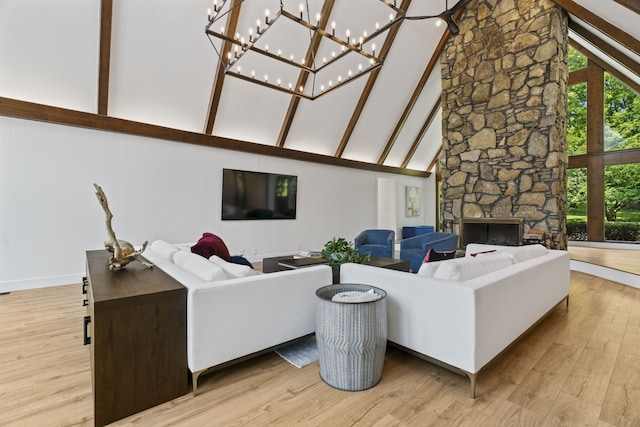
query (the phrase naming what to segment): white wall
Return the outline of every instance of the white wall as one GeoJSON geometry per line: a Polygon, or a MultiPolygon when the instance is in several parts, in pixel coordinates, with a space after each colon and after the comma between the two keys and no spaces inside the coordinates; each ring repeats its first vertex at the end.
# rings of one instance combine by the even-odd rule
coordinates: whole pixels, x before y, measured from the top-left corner
{"type": "Polygon", "coordinates": [[[395,230],[397,227],[397,212],[396,183],[393,178],[382,177],[378,177],[378,205],[377,228],[382,229],[388,229],[395,230]]]}
{"type": "Polygon", "coordinates": [[[94,195],[93,182],[102,185],[114,215],[113,226],[118,237],[139,245],[145,240],[162,239],[173,242],[194,242],[205,230],[222,236],[233,255],[243,252],[251,260],[260,260],[264,257],[295,252],[300,249],[318,249],[335,235],[353,239],[361,229],[377,227],[377,177],[393,178],[396,183],[398,230],[402,225],[433,223],[433,178],[426,179],[361,171],[114,133],[0,117],[0,292],[26,288],[79,282],[84,270],[84,251],[91,249],[100,249],[106,236],[103,212],[94,195]],[[220,221],[222,167],[298,175],[298,207],[296,220],[220,221]],[[406,185],[423,187],[423,209],[421,217],[404,217],[404,189],[406,185]]]}

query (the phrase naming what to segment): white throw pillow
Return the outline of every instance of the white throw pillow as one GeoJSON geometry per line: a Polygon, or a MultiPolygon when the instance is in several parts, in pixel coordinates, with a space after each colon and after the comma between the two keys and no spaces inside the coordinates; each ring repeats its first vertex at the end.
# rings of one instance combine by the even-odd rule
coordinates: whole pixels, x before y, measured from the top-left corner
{"type": "Polygon", "coordinates": [[[173,255],[180,250],[179,248],[174,245],[162,240],[157,240],[151,243],[150,248],[155,252],[169,261],[173,261],[173,255]]]}
{"type": "Polygon", "coordinates": [[[224,280],[228,278],[224,271],[220,267],[215,265],[202,256],[189,252],[180,250],[174,254],[174,263],[198,277],[204,281],[224,280]]]}
{"type": "Polygon", "coordinates": [[[494,254],[488,254],[481,257],[466,257],[438,262],[439,266],[433,277],[439,279],[462,281],[469,280],[507,267],[513,264],[513,258],[507,254],[498,252],[494,254]]]}
{"type": "Polygon", "coordinates": [[[246,265],[242,265],[229,262],[226,261],[216,255],[212,255],[209,259],[209,261],[223,269],[227,273],[235,278],[251,276],[255,275],[257,273],[252,268],[246,265]]]}
{"type": "Polygon", "coordinates": [[[431,262],[423,263],[420,268],[416,274],[425,277],[433,277],[440,264],[441,263],[445,261],[440,261],[438,262],[431,262]]]}

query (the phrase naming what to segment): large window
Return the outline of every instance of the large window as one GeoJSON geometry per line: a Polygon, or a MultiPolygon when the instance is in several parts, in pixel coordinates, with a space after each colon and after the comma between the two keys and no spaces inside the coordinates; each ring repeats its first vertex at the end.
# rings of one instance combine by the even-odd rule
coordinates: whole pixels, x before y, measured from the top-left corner
{"type": "Polygon", "coordinates": [[[612,150],[622,150],[632,148],[640,148],[640,96],[608,73],[605,73],[605,127],[604,132],[605,142],[604,147],[605,151],[612,150]]]}
{"type": "Polygon", "coordinates": [[[640,163],[605,166],[605,240],[616,241],[639,241],[640,209],[640,163]]]}
{"type": "Polygon", "coordinates": [[[570,46],[568,52],[568,71],[571,72],[580,70],[586,68],[587,64],[587,58],[575,49],[570,46]]]}
{"type": "Polygon", "coordinates": [[[568,104],[567,139],[568,155],[587,154],[586,133],[587,129],[586,125],[587,121],[587,103],[586,101],[587,87],[586,83],[579,83],[568,87],[568,104]]]}
{"type": "Polygon", "coordinates": [[[640,242],[640,96],[637,91],[625,85],[598,65],[571,48],[568,57],[570,76],[570,85],[568,89],[568,132],[567,137],[569,161],[567,192],[567,230],[569,240],[613,241],[640,242]]]}
{"type": "Polygon", "coordinates": [[[567,191],[567,238],[570,240],[587,240],[587,168],[575,168],[568,170],[567,191]]]}

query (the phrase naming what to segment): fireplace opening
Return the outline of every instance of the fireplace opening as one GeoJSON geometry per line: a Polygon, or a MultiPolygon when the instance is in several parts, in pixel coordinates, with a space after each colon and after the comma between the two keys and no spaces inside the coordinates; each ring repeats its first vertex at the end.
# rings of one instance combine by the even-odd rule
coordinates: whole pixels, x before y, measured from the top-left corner
{"type": "Polygon", "coordinates": [[[468,243],[476,243],[509,246],[518,246],[522,245],[523,226],[524,218],[461,218],[460,223],[461,243],[463,250],[468,243]]]}

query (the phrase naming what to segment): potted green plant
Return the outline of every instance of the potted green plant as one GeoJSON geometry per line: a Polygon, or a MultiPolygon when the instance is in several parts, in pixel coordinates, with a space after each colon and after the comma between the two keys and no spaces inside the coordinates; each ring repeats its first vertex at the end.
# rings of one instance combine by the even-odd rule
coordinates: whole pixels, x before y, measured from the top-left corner
{"type": "Polygon", "coordinates": [[[354,243],[342,237],[333,237],[331,241],[326,242],[321,252],[322,258],[328,261],[333,270],[333,283],[339,283],[340,269],[340,265],[347,262],[354,263],[360,263],[370,260],[370,254],[361,255],[356,251],[354,243]]]}

